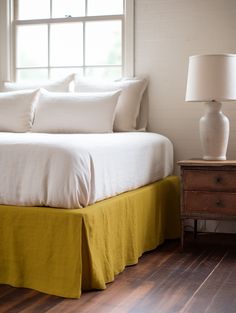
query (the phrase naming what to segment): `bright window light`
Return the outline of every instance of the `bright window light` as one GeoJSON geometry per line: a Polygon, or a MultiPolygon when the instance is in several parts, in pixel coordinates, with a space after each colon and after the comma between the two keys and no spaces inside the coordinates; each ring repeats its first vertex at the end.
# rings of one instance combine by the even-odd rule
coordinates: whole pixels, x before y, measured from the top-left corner
{"type": "Polygon", "coordinates": [[[85,0],[52,0],[52,17],[55,18],[68,17],[70,16],[74,17],[83,16],[85,15],[85,0]]]}
{"type": "Polygon", "coordinates": [[[98,22],[87,22],[85,26],[86,26],[86,49],[85,47],[86,55],[86,65],[122,65],[121,36],[121,21],[100,21],[98,22]]]}
{"type": "Polygon", "coordinates": [[[83,23],[61,23],[59,24],[52,24],[50,27],[50,45],[51,49],[50,50],[50,66],[83,66],[83,23]]]}
{"type": "Polygon", "coordinates": [[[100,78],[108,80],[113,80],[117,78],[122,76],[121,67],[88,67],[87,66],[85,75],[88,77],[95,78],[100,78]]]}
{"type": "Polygon", "coordinates": [[[96,16],[97,15],[106,15],[119,14],[123,14],[123,0],[89,0],[87,1],[88,7],[88,15],[96,16]]]}
{"type": "Polygon", "coordinates": [[[81,68],[76,68],[70,67],[72,68],[51,68],[50,71],[50,78],[53,79],[58,79],[63,78],[68,75],[72,73],[75,73],[82,77],[83,75],[83,69],[81,68]]]}
{"type": "Polygon", "coordinates": [[[22,70],[17,70],[16,76],[17,74],[17,80],[20,81],[44,81],[48,79],[48,70],[46,69],[20,69],[22,70]]]}
{"type": "Polygon", "coordinates": [[[17,67],[46,67],[48,64],[48,38],[47,25],[27,25],[17,27],[17,45],[16,43],[17,51],[17,67]]]}
{"type": "Polygon", "coordinates": [[[50,18],[50,0],[42,0],[38,1],[28,0],[19,0],[15,2],[17,3],[15,4],[19,4],[15,6],[17,15],[19,20],[24,20],[39,19],[50,18]]]}

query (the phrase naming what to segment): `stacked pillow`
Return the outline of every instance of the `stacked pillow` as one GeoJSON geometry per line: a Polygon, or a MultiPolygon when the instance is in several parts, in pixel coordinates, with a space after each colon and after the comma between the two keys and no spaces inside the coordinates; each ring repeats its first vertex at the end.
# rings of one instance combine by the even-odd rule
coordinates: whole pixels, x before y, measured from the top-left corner
{"type": "Polygon", "coordinates": [[[75,91],[80,93],[87,92],[97,92],[112,91],[120,89],[121,90],[121,94],[116,107],[114,125],[114,131],[133,131],[137,130],[137,121],[140,109],[140,105],[142,97],[147,85],[147,79],[125,79],[118,81],[110,82],[94,81],[90,79],[82,78],[76,76],[75,81],[75,91]]]}
{"type": "Polygon", "coordinates": [[[69,90],[70,83],[74,80],[74,74],[72,74],[61,80],[53,81],[49,81],[38,83],[31,83],[31,84],[12,82],[3,82],[2,87],[1,85],[0,91],[5,92],[16,91],[20,90],[35,89],[43,88],[49,91],[58,92],[68,92],[69,90]]]}
{"type": "Polygon", "coordinates": [[[29,90],[29,91],[24,90],[22,91],[8,92],[4,92],[0,93],[0,132],[25,132],[30,131],[32,126],[33,114],[33,107],[38,93],[37,89],[36,91],[29,90]]]}
{"type": "Polygon", "coordinates": [[[32,129],[32,132],[66,133],[100,133],[113,132],[114,115],[115,109],[120,93],[120,91],[97,93],[92,94],[88,93],[78,94],[80,93],[54,93],[41,89],[37,103],[35,113],[35,117],[32,129]]]}
{"type": "Polygon", "coordinates": [[[74,76],[72,75],[63,80],[42,85],[28,85],[16,83],[4,83],[3,88],[4,92],[0,93],[0,131],[19,132],[25,132],[29,131],[36,132],[63,133],[96,133],[118,131],[136,131],[138,126],[137,122],[140,110],[140,105],[143,94],[147,84],[146,79],[124,79],[119,81],[109,82],[96,81],[89,79],[76,77],[75,82],[75,92],[69,92],[69,85],[74,76]],[[45,87],[43,89],[31,90],[40,87],[45,87]],[[15,91],[22,88],[27,90],[15,91]]]}

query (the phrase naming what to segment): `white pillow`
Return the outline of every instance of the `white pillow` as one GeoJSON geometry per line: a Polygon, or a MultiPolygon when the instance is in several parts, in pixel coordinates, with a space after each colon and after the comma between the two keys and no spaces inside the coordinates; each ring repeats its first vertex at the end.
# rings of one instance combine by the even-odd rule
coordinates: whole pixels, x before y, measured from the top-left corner
{"type": "Polygon", "coordinates": [[[32,132],[66,133],[99,133],[112,132],[113,128],[115,108],[119,97],[120,91],[115,92],[82,94],[76,93],[57,93],[51,92],[41,89],[36,106],[34,124],[33,122],[32,132]]]}
{"type": "Polygon", "coordinates": [[[140,106],[141,99],[147,85],[147,80],[135,78],[136,79],[128,79],[117,81],[112,82],[104,81],[96,81],[86,78],[82,78],[76,75],[75,82],[75,91],[80,92],[95,92],[120,90],[122,91],[119,99],[117,105],[115,113],[114,130],[117,131],[135,131],[137,126],[137,119],[139,114],[140,106]]]}
{"type": "Polygon", "coordinates": [[[30,90],[23,90],[25,91],[5,92],[0,93],[0,132],[26,132],[30,130],[32,125],[33,109],[34,102],[37,98],[38,90],[34,91],[30,90]]]}
{"type": "Polygon", "coordinates": [[[61,80],[53,81],[48,81],[32,83],[27,83],[7,82],[3,82],[2,84],[1,91],[5,92],[12,91],[22,90],[31,89],[36,89],[43,88],[49,91],[60,92],[68,92],[70,83],[74,78],[74,74],[72,74],[61,80]]]}

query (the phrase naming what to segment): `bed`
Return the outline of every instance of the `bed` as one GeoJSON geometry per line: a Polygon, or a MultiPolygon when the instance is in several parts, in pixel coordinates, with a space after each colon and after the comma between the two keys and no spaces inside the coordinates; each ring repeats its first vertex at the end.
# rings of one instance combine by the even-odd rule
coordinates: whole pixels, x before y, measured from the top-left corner
{"type": "Polygon", "coordinates": [[[179,237],[180,230],[179,219],[179,179],[171,175],[173,170],[173,146],[166,137],[156,134],[142,132],[146,127],[147,120],[142,120],[141,100],[148,80],[139,78],[127,79],[111,82],[93,81],[76,77],[74,81],[75,92],[67,92],[73,75],[59,83],[43,85],[44,89],[37,90],[42,86],[20,86],[16,83],[7,84],[0,96],[0,265],[0,283],[14,286],[31,288],[49,294],[71,298],[79,298],[83,290],[104,289],[126,266],[136,264],[140,256],[146,251],[154,249],[166,239],[179,237]]]}
{"type": "Polygon", "coordinates": [[[180,233],[179,216],[179,179],[175,176],[171,176],[173,165],[173,146],[166,137],[156,134],[135,132],[131,133],[65,135],[61,134],[27,134],[0,133],[0,168],[1,172],[0,193],[0,283],[20,287],[26,287],[50,294],[70,298],[79,298],[83,290],[105,289],[107,283],[113,281],[116,275],[124,270],[125,266],[136,264],[143,253],[154,249],[166,239],[178,238],[180,233]],[[75,163],[73,171],[86,170],[81,177],[77,178],[77,189],[70,188],[75,178],[68,174],[70,167],[65,167],[72,162],[75,153],[81,156],[75,163]],[[55,180],[55,166],[61,168],[55,180]],[[43,174],[45,167],[48,171],[47,177],[43,174]],[[73,145],[74,154],[69,153],[73,145]],[[10,164],[15,164],[12,172],[10,164]],[[6,188],[11,183],[12,189],[6,188]],[[73,200],[66,200],[66,195],[73,200]],[[103,165],[97,167],[96,162],[103,165]],[[81,195],[80,189],[85,190],[81,195]],[[101,181],[106,181],[105,186],[101,181]]]}

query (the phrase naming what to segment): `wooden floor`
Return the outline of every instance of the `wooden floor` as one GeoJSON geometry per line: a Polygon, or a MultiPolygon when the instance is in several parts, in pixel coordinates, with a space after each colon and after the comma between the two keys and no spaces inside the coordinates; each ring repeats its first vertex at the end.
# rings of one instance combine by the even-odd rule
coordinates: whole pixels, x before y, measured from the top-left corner
{"type": "Polygon", "coordinates": [[[187,313],[236,313],[236,235],[199,235],[195,243],[190,236],[186,241],[185,250],[181,251],[179,241],[169,241],[154,251],[143,256],[138,265],[129,267],[116,278],[115,282],[108,284],[106,291],[95,291],[84,293],[79,300],[65,299],[47,295],[31,290],[0,285],[0,313],[6,312],[11,313],[45,313],[71,313],[76,312],[113,313],[121,312],[144,313],[156,312],[161,313],[172,313],[176,312],[187,313]]]}

